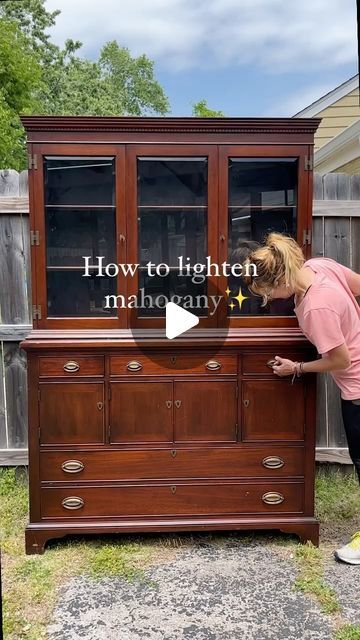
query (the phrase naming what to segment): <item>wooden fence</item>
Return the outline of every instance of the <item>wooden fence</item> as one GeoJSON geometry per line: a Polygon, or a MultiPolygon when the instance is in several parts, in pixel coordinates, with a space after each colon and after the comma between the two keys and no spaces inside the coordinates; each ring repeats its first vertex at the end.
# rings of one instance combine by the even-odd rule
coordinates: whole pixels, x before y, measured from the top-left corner
{"type": "MultiPolygon", "coordinates": [[[[27,170],[19,173],[12,170],[2,170],[0,174],[0,465],[23,464],[27,463],[26,359],[25,355],[18,347],[19,343],[31,328],[31,305],[27,170]]],[[[315,174],[314,179],[313,255],[331,257],[360,273],[360,176],[335,173],[322,176],[315,174]]],[[[320,375],[318,379],[317,460],[350,463],[340,411],[340,394],[330,375],[320,375]]]]}

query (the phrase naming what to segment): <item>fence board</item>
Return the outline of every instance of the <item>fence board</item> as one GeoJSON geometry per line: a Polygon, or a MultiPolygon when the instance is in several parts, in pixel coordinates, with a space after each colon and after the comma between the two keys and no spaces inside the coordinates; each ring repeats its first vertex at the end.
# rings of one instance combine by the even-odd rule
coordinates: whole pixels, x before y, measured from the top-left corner
{"type": "Polygon", "coordinates": [[[10,197],[19,195],[19,175],[17,171],[9,169],[0,170],[0,196],[5,196],[10,197]]]}
{"type": "Polygon", "coordinates": [[[6,324],[30,324],[29,307],[29,300],[27,280],[27,272],[29,265],[26,261],[26,257],[28,250],[24,245],[25,240],[24,225],[22,215],[17,216],[11,215],[0,216],[0,313],[1,323],[6,324]]]}
{"type": "Polygon", "coordinates": [[[5,392],[5,379],[4,375],[3,354],[3,345],[0,341],[0,448],[5,449],[8,445],[7,439],[6,420],[5,392]]]}
{"type": "Polygon", "coordinates": [[[324,255],[333,258],[338,262],[346,266],[350,265],[350,221],[346,218],[325,218],[324,233],[324,255]]]}
{"type": "Polygon", "coordinates": [[[25,448],[27,445],[27,391],[26,368],[26,361],[25,352],[19,348],[18,342],[8,342],[4,344],[5,386],[9,444],[9,448],[25,448]]]}

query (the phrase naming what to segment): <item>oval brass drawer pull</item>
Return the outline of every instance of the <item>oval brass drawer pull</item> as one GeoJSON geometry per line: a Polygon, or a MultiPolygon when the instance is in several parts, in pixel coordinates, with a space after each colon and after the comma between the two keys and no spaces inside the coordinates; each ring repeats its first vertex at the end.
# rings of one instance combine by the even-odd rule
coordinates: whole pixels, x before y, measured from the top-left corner
{"type": "Polygon", "coordinates": [[[139,371],[142,369],[142,364],[137,361],[130,361],[127,365],[127,369],[134,372],[139,371]]]}
{"type": "Polygon", "coordinates": [[[71,373],[74,373],[80,370],[80,365],[75,361],[68,361],[63,367],[64,371],[71,373]]]}
{"type": "Polygon", "coordinates": [[[272,469],[277,469],[283,467],[285,463],[283,459],[281,457],[277,456],[267,456],[269,457],[265,457],[262,461],[262,465],[267,468],[272,469]]]}
{"type": "Polygon", "coordinates": [[[69,473],[76,473],[80,472],[84,469],[84,465],[81,461],[77,460],[67,460],[63,462],[61,466],[63,471],[69,473]]]}
{"type": "Polygon", "coordinates": [[[273,505],[277,505],[282,503],[285,499],[283,495],[281,493],[277,492],[268,492],[262,495],[262,501],[267,504],[273,505]]]}
{"type": "Polygon", "coordinates": [[[277,363],[278,362],[274,359],[271,359],[267,361],[266,366],[270,368],[271,370],[277,363]]]}
{"type": "Polygon", "coordinates": [[[183,400],[175,400],[175,407],[179,409],[181,407],[182,401],[183,400]]]}
{"type": "Polygon", "coordinates": [[[84,501],[81,497],[75,496],[71,496],[64,498],[62,501],[62,506],[67,509],[72,510],[81,509],[84,505],[84,501]]]}
{"type": "Polygon", "coordinates": [[[214,360],[209,360],[205,365],[207,369],[211,371],[215,371],[220,370],[222,365],[218,361],[214,360]]]}

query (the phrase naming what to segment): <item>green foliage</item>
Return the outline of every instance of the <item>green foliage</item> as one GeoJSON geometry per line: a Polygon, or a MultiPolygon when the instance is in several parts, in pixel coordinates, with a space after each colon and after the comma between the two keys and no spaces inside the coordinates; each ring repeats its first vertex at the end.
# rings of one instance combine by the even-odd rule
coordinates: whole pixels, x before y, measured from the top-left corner
{"type": "Polygon", "coordinates": [[[321,606],[322,612],[328,614],[334,613],[341,610],[335,590],[325,583],[323,576],[323,555],[321,550],[310,543],[304,545],[300,545],[296,548],[295,557],[300,569],[299,575],[297,576],[294,587],[305,593],[314,596],[321,606]]]}
{"type": "Polygon", "coordinates": [[[192,115],[196,117],[224,117],[224,112],[220,111],[209,109],[207,105],[207,101],[205,99],[192,104],[192,115]]]}
{"type": "Polygon", "coordinates": [[[321,466],[316,474],[316,516],[324,523],[329,522],[346,520],[350,520],[360,516],[360,494],[359,485],[355,473],[345,473],[340,471],[336,471],[331,467],[321,466]]]}
{"type": "Polygon", "coordinates": [[[360,625],[353,625],[349,624],[351,625],[345,625],[338,630],[335,635],[335,639],[333,640],[360,640],[360,625]]]}
{"type": "Polygon", "coordinates": [[[45,0],[8,0],[0,3],[0,129],[2,134],[0,144],[0,167],[20,170],[26,166],[25,134],[18,114],[81,115],[132,115],[136,116],[155,114],[165,115],[170,109],[168,99],[154,75],[154,64],[145,54],[132,58],[128,49],[119,45],[116,41],[109,42],[102,47],[98,60],[92,61],[78,55],[82,42],[67,39],[62,49],[53,43],[47,30],[55,24],[59,11],[46,11],[45,0]]]}

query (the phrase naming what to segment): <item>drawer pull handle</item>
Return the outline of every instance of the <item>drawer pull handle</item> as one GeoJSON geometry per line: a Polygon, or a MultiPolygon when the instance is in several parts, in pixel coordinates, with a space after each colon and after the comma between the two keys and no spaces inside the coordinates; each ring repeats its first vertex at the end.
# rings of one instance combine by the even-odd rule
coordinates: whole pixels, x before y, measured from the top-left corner
{"type": "Polygon", "coordinates": [[[265,457],[262,461],[262,464],[265,468],[274,469],[282,468],[285,464],[284,460],[280,457],[276,456],[267,456],[269,457],[265,457]]]}
{"type": "Polygon", "coordinates": [[[207,369],[211,371],[215,371],[220,370],[222,365],[217,361],[215,360],[209,360],[205,365],[207,369]]]}
{"type": "Polygon", "coordinates": [[[170,400],[166,400],[166,405],[169,410],[172,406],[172,401],[170,400]]]}
{"type": "Polygon", "coordinates": [[[244,406],[247,407],[249,406],[250,401],[247,399],[246,398],[243,402],[244,406]]]}
{"type": "Polygon", "coordinates": [[[268,492],[262,495],[262,501],[267,504],[273,505],[277,505],[282,503],[285,499],[283,495],[281,493],[277,492],[268,492]]]}
{"type": "Polygon", "coordinates": [[[130,361],[127,365],[127,369],[134,372],[139,371],[142,369],[142,364],[136,361],[130,361]]]}
{"type": "Polygon", "coordinates": [[[84,505],[84,500],[80,497],[74,496],[70,496],[63,499],[62,504],[63,507],[69,510],[74,510],[82,508],[84,505]]]}
{"type": "Polygon", "coordinates": [[[171,486],[172,495],[173,494],[177,493],[176,492],[176,486],[175,485],[171,486]]]}
{"type": "Polygon", "coordinates": [[[100,412],[103,409],[104,405],[104,403],[102,402],[97,402],[97,407],[100,412]]]}
{"type": "Polygon", "coordinates": [[[278,362],[274,359],[271,359],[267,361],[266,366],[270,368],[271,369],[273,369],[274,365],[278,364],[276,363],[278,362]]]}
{"type": "Polygon", "coordinates": [[[84,470],[84,465],[81,461],[77,460],[67,460],[63,462],[61,466],[63,471],[69,473],[76,473],[80,472],[84,470]]]}
{"type": "Polygon", "coordinates": [[[175,404],[176,408],[180,408],[182,403],[182,401],[180,400],[175,400],[175,404]]]}
{"type": "Polygon", "coordinates": [[[174,458],[176,456],[177,452],[176,450],[171,450],[171,456],[174,458]]]}
{"type": "Polygon", "coordinates": [[[80,365],[75,361],[68,361],[63,367],[64,371],[71,373],[74,373],[80,370],[80,365]]]}

